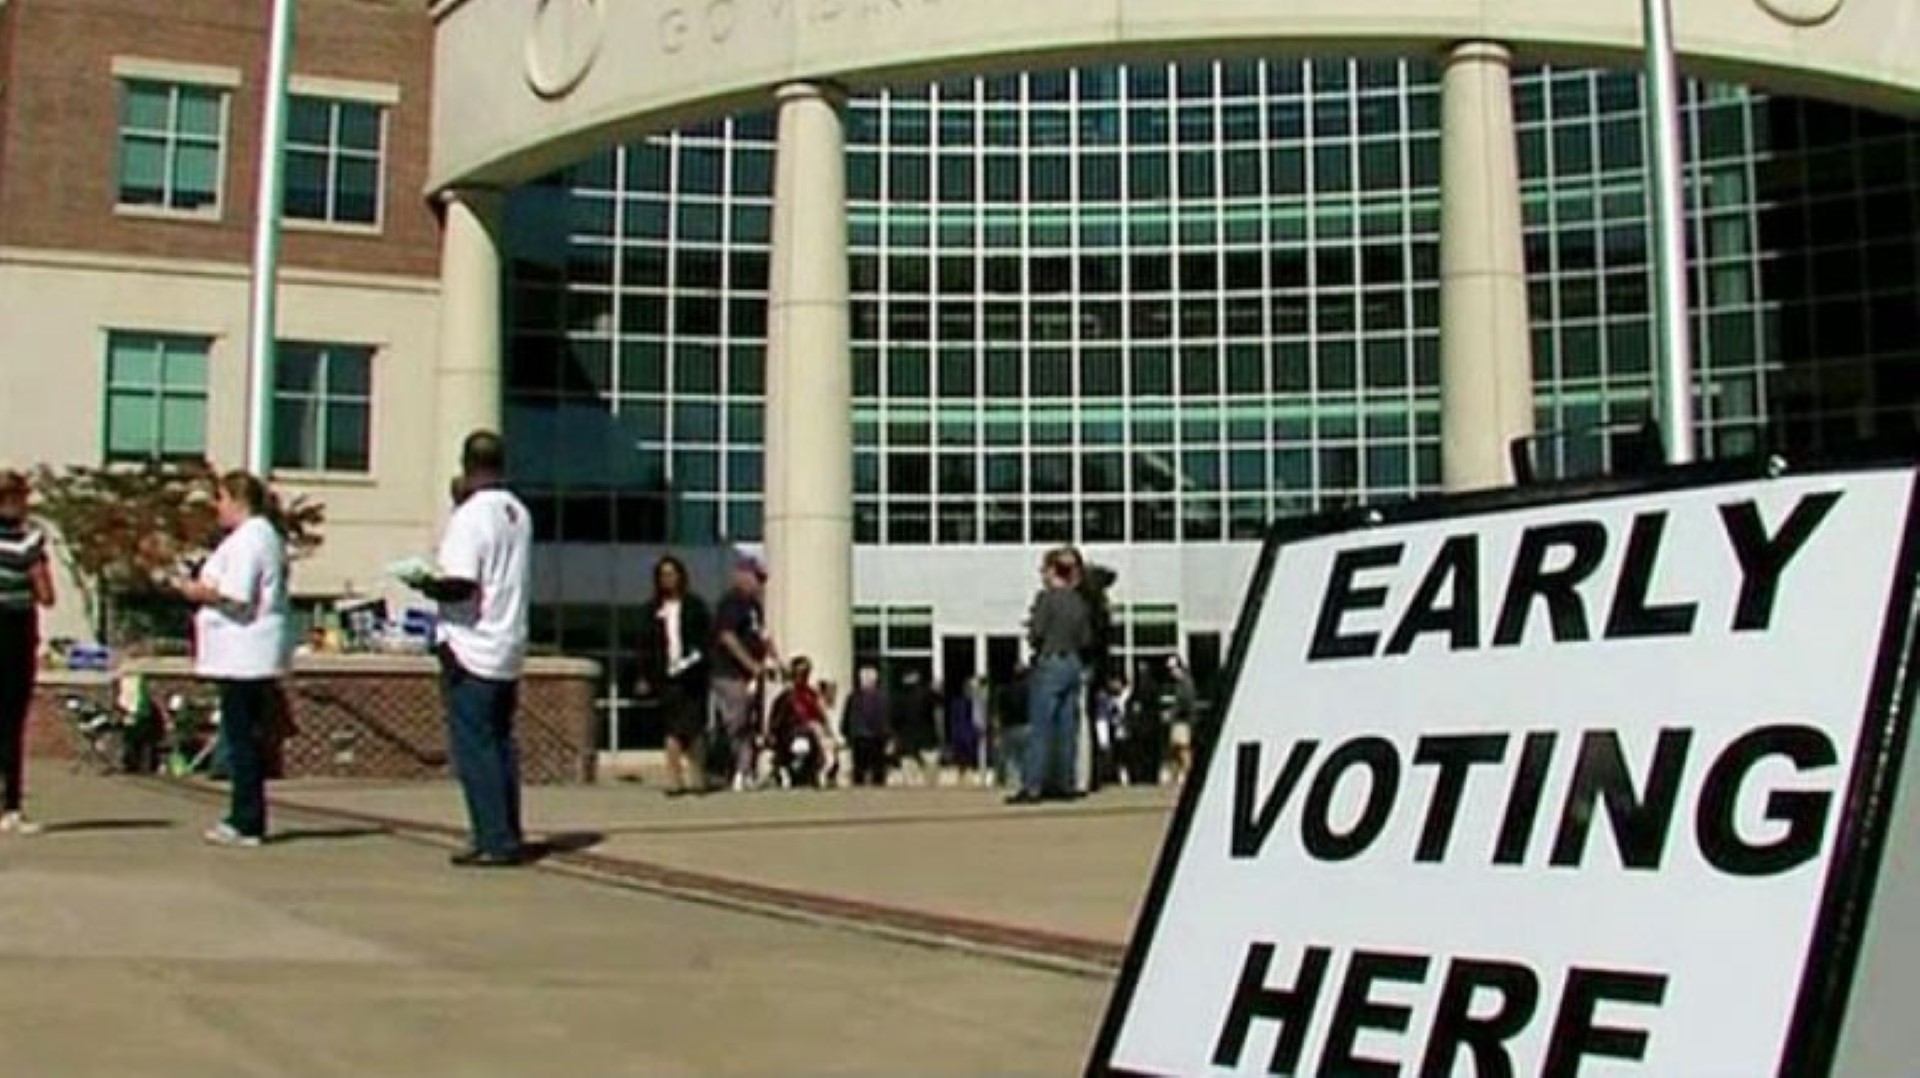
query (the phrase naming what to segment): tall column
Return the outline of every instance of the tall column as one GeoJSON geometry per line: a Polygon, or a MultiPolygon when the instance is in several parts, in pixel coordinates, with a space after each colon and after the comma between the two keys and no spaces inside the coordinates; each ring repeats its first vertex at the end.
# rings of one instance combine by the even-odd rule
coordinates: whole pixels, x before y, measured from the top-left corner
{"type": "Polygon", "coordinates": [[[852,400],[844,134],[836,96],[828,87],[793,83],[776,92],[778,123],[770,276],[765,475],[769,623],[783,656],[810,656],[817,676],[849,692],[852,669],[852,400]]]}
{"type": "Polygon", "coordinates": [[[1505,486],[1514,482],[1508,456],[1509,442],[1533,432],[1533,389],[1519,183],[1509,51],[1499,43],[1471,42],[1457,45],[1447,59],[1442,82],[1441,180],[1441,431],[1444,486],[1449,491],[1505,486]]]}
{"type": "Polygon", "coordinates": [[[456,473],[458,449],[465,436],[476,429],[500,430],[503,382],[503,280],[500,232],[505,200],[500,191],[470,188],[447,192],[442,196],[443,210],[440,321],[435,386],[436,437],[432,450],[436,476],[449,478],[456,473]]]}

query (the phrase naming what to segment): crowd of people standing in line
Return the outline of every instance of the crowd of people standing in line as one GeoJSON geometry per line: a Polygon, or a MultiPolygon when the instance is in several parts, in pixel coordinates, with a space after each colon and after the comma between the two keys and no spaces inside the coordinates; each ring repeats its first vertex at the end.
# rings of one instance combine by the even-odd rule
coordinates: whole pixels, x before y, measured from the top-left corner
{"type": "Polygon", "coordinates": [[[668,796],[779,786],[996,784],[1014,787],[1013,804],[1072,799],[1108,783],[1151,785],[1182,778],[1191,756],[1197,705],[1191,677],[1178,657],[1140,667],[1132,681],[1109,668],[1105,584],[1072,547],[1048,552],[1027,629],[1034,658],[998,686],[976,677],[941,686],[917,666],[904,666],[889,686],[875,663],[861,663],[849,692],[817,679],[807,656],[783,660],[766,629],[762,599],[767,569],[757,555],[744,552],[734,561],[727,591],[713,608],[701,598],[683,561],[669,554],[657,560],[636,646],[635,694],[651,703],[665,734],[668,796]]]}

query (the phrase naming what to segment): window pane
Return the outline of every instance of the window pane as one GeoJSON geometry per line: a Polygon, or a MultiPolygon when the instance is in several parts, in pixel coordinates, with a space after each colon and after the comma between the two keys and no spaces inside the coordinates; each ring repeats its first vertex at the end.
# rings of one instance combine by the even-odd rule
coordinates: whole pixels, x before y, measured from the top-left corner
{"type": "Polygon", "coordinates": [[[316,466],[312,449],[318,438],[317,424],[319,409],[310,402],[282,400],[276,403],[273,425],[273,440],[274,444],[273,465],[278,468],[309,469],[316,466]]]}
{"type": "Polygon", "coordinates": [[[732,185],[736,194],[766,197],[772,194],[773,156],[770,151],[762,149],[744,149],[735,152],[732,185]]]}
{"type": "Polygon", "coordinates": [[[158,438],[158,409],[156,400],[150,395],[114,393],[110,397],[108,403],[108,453],[109,457],[146,456],[154,452],[158,438]]]}
{"type": "Polygon", "coordinates": [[[221,101],[224,95],[223,91],[197,87],[181,87],[179,101],[178,124],[180,133],[210,140],[217,140],[220,134],[221,101]]]}
{"type": "Polygon", "coordinates": [[[177,148],[173,178],[174,196],[172,203],[176,208],[192,208],[213,202],[218,188],[219,153],[215,146],[182,145],[177,148]]]}
{"type": "Polygon", "coordinates": [[[205,402],[203,398],[167,398],[162,405],[162,436],[161,453],[170,456],[204,456],[205,402]]]}
{"type": "Polygon", "coordinates": [[[205,393],[207,380],[207,344],[202,341],[175,339],[163,339],[164,351],[163,376],[167,390],[205,393]]]}
{"type": "Polygon", "coordinates": [[[349,471],[367,471],[369,464],[369,406],[361,403],[330,404],[327,413],[325,462],[328,470],[349,471]]]}
{"type": "Polygon", "coordinates": [[[159,202],[164,196],[166,170],[164,141],[142,137],[128,137],[122,143],[121,156],[120,197],[123,202],[145,204],[159,202]]]}
{"type": "Polygon", "coordinates": [[[363,103],[340,103],[339,138],[340,145],[346,149],[378,152],[381,141],[380,107],[363,103]]]}
{"type": "Polygon", "coordinates": [[[323,153],[295,150],[287,154],[283,208],[286,216],[306,220],[325,220],[327,215],[326,195],[327,177],[326,157],[323,153]]]}
{"type": "Polygon", "coordinates": [[[319,350],[302,346],[283,345],[278,348],[276,360],[276,391],[293,393],[318,393],[321,387],[320,371],[322,356],[319,350]]]}
{"type": "Polygon", "coordinates": [[[317,147],[326,147],[331,143],[330,130],[333,109],[327,100],[315,97],[294,95],[289,98],[287,140],[291,143],[317,147]]]}
{"type": "Polygon", "coordinates": [[[370,224],[377,220],[378,208],[379,164],[374,160],[349,158],[341,160],[338,173],[338,190],[336,198],[335,221],[370,224]]]}
{"type": "Polygon", "coordinates": [[[121,123],[123,127],[145,131],[163,131],[167,129],[171,94],[168,85],[149,82],[130,81],[123,85],[121,123]]]}
{"type": "Polygon", "coordinates": [[[371,353],[366,349],[336,349],[330,354],[329,391],[334,397],[368,397],[371,391],[370,379],[371,353]]]}
{"type": "Polygon", "coordinates": [[[148,388],[158,386],[160,378],[160,356],[158,340],[148,337],[116,337],[111,341],[108,378],[112,387],[117,389],[148,388]]]}

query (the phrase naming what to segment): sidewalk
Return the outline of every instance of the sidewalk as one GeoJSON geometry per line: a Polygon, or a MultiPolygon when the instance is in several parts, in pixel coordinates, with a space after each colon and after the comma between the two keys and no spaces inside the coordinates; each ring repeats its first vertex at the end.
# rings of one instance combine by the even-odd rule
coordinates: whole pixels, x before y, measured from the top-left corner
{"type": "Polygon", "coordinates": [[[8,1072],[26,1075],[326,1075],[1065,1074],[1080,1070],[1111,981],[887,939],[847,919],[757,915],[581,881],[594,860],[834,895],[1120,941],[1163,825],[1167,798],[1133,792],[1044,812],[1003,808],[989,790],[904,790],[742,794],[669,801],[648,785],[529,790],[530,825],[601,842],[532,872],[458,872],[421,836],[460,817],[458,790],[446,784],[399,787],[306,783],[277,788],[276,841],[254,852],[205,848],[197,833],[218,811],[207,793],[133,780],[75,777],[50,760],[31,770],[32,806],[54,827],[38,838],[0,837],[0,1031],[8,1072]],[[289,801],[395,818],[403,834],[333,815],[288,811],[289,801]]]}
{"type": "MultiPolygon", "coordinates": [[[[742,898],[770,890],[773,902],[831,914],[833,902],[851,905],[850,915],[867,918],[894,912],[961,932],[978,927],[985,943],[998,935],[1018,937],[1016,945],[1117,966],[1161,842],[1173,799],[1172,789],[1111,788],[1074,804],[1006,807],[998,789],[969,787],[754,791],[675,799],[644,783],[612,783],[595,787],[528,787],[525,807],[529,832],[566,836],[564,846],[585,846],[587,868],[663,870],[696,890],[739,892],[742,898]]],[[[311,782],[276,784],[276,799],[405,829],[463,831],[466,818],[458,790],[449,784],[350,784],[311,782]]]]}

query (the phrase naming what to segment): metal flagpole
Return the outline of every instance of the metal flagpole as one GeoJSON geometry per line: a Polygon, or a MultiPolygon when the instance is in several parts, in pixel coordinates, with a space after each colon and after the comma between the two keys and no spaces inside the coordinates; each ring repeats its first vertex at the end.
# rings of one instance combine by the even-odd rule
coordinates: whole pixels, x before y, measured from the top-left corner
{"type": "Polygon", "coordinates": [[[1685,217],[1679,127],[1678,87],[1674,54],[1670,0],[1643,0],[1646,90],[1643,102],[1643,121],[1647,135],[1655,243],[1654,258],[1660,389],[1661,421],[1669,464],[1685,464],[1695,459],[1692,365],[1686,285],[1685,217]]]}
{"type": "Polygon", "coordinates": [[[295,0],[274,0],[267,76],[262,111],[255,229],[249,311],[247,465],[250,471],[264,478],[272,466],[272,418],[275,357],[277,282],[284,183],[284,158],[288,73],[293,33],[295,0]]]}

